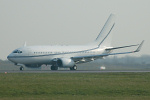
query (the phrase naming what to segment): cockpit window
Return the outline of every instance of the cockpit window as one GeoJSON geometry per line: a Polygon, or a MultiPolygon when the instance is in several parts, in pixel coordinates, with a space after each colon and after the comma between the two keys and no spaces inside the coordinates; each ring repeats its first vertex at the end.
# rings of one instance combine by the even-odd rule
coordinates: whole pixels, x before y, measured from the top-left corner
{"type": "Polygon", "coordinates": [[[22,51],[17,52],[20,53],[22,53],[22,51]]]}
{"type": "Polygon", "coordinates": [[[14,50],[16,51],[13,51],[13,53],[18,53],[18,50],[14,50]]]}
{"type": "Polygon", "coordinates": [[[15,51],[12,52],[14,53],[21,53],[23,52],[19,50],[15,50],[15,51]]]}

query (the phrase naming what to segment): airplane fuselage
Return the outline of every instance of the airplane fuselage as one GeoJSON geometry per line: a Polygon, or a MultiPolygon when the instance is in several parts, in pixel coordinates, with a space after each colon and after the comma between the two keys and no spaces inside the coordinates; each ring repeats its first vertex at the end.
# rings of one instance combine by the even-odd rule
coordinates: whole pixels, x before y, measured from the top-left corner
{"type": "MultiPolygon", "coordinates": [[[[53,59],[58,58],[67,58],[81,56],[97,55],[100,54],[109,53],[105,51],[105,48],[96,48],[92,46],[88,45],[86,46],[82,45],[84,46],[32,46],[22,47],[15,50],[8,56],[8,59],[13,62],[17,64],[18,63],[27,65],[30,64],[50,64],[51,66],[53,59]]],[[[83,63],[85,62],[89,62],[87,61],[83,61],[83,63]]]]}

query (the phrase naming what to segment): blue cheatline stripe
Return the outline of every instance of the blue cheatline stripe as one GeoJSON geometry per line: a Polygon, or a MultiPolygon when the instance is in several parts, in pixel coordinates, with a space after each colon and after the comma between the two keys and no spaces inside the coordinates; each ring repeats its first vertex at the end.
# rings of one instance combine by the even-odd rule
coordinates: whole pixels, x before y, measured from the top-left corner
{"type": "Polygon", "coordinates": [[[86,50],[73,52],[63,53],[51,54],[44,55],[40,55],[28,56],[10,56],[7,58],[24,58],[27,57],[25,58],[30,57],[37,57],[48,56],[59,55],[68,54],[77,53],[89,51],[94,50],[99,48],[100,47],[95,47],[97,48],[94,48],[86,50]]]}

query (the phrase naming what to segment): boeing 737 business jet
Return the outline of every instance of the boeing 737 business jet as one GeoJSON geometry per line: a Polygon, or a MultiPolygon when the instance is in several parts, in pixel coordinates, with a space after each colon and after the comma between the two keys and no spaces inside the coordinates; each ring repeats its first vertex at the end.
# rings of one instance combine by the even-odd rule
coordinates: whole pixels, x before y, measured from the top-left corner
{"type": "Polygon", "coordinates": [[[104,44],[107,42],[106,39],[110,34],[115,24],[115,16],[112,14],[111,14],[105,24],[95,41],[92,42],[92,43],[85,45],[67,46],[26,46],[26,44],[22,47],[15,50],[10,54],[6,57],[16,65],[20,66],[20,70],[23,70],[25,66],[26,67],[34,68],[41,67],[41,65],[45,64],[46,65],[51,65],[51,70],[58,70],[58,67],[63,68],[70,68],[70,70],[76,70],[77,68],[76,64],[84,63],[96,60],[96,59],[100,59],[110,55],[127,54],[132,53],[139,52],[142,46],[144,41],[142,41],[142,43],[137,45],[133,45],[118,47],[112,47],[104,44]],[[136,50],[129,52],[112,53],[113,50],[118,49],[129,47],[133,47],[131,46],[138,46],[136,50]]]}

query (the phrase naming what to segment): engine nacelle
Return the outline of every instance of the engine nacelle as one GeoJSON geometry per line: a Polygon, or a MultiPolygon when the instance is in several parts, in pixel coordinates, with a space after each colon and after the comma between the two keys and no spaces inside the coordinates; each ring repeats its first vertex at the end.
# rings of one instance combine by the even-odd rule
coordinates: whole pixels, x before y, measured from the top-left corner
{"type": "Polygon", "coordinates": [[[58,67],[62,67],[67,68],[72,67],[76,64],[75,63],[72,59],[68,58],[58,58],[56,62],[56,63],[58,67]]]}

